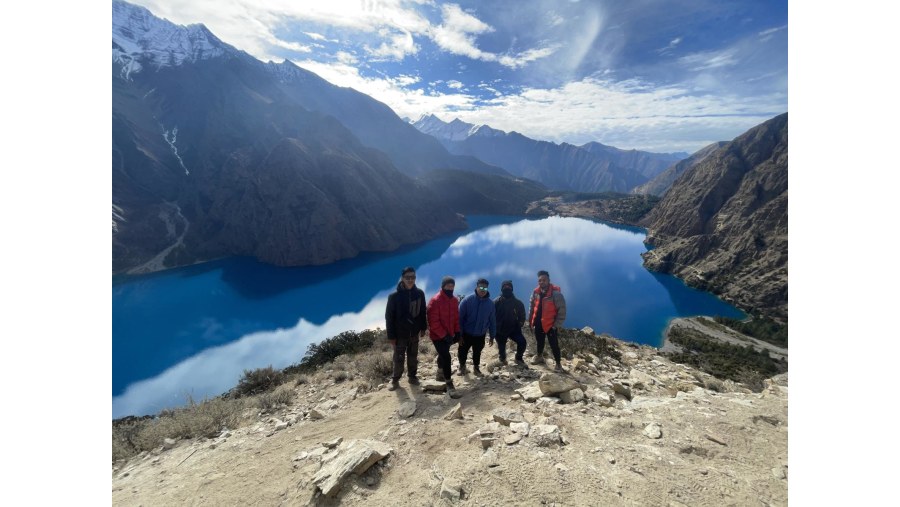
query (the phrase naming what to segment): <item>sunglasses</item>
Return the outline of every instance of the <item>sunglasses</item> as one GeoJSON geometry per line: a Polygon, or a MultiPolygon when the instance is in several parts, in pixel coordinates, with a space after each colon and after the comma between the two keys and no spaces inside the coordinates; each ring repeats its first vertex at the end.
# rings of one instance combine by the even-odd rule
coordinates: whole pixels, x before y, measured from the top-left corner
{"type": "Polygon", "coordinates": [[[405,280],[416,280],[416,276],[412,275],[413,276],[403,276],[402,278],[405,280]]]}
{"type": "Polygon", "coordinates": [[[488,288],[484,286],[480,286],[476,288],[479,290],[486,291],[488,290],[488,288]]]}

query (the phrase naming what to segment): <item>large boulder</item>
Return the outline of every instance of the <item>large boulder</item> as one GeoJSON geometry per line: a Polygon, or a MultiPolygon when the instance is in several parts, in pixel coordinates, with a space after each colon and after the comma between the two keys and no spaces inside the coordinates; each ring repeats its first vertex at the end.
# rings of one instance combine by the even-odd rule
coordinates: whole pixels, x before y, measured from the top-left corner
{"type": "Polygon", "coordinates": [[[585,397],[584,391],[579,387],[568,391],[566,391],[559,394],[559,397],[564,404],[570,404],[582,401],[585,397]]]}
{"type": "Polygon", "coordinates": [[[538,382],[539,387],[544,396],[553,396],[580,387],[580,383],[576,381],[572,376],[554,373],[544,373],[538,382]]]}

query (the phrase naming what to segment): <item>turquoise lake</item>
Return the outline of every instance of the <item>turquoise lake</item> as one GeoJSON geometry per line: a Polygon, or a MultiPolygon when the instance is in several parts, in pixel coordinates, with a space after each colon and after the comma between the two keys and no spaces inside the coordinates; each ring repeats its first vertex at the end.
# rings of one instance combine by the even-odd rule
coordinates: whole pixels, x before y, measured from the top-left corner
{"type": "Polygon", "coordinates": [[[524,219],[520,217],[468,216],[469,229],[389,253],[367,254],[325,266],[290,268],[279,268],[244,258],[233,258],[142,276],[114,277],[112,286],[113,386],[113,417],[159,413],[162,409],[185,404],[188,395],[197,400],[221,394],[235,385],[244,370],[270,366],[281,368],[299,362],[309,345],[347,330],[383,327],[386,298],[396,287],[403,266],[416,266],[419,285],[430,299],[444,274],[456,277],[456,294],[473,293],[476,279],[484,277],[490,281],[491,297],[497,297],[501,280],[512,279],[517,297],[526,303],[536,283],[536,272],[544,268],[566,296],[568,314],[565,327],[589,327],[629,341],[660,347],[665,326],[674,316],[719,315],[741,318],[743,313],[712,295],[688,287],[676,277],[648,272],[642,265],[644,230],[573,218],[524,219]]]}

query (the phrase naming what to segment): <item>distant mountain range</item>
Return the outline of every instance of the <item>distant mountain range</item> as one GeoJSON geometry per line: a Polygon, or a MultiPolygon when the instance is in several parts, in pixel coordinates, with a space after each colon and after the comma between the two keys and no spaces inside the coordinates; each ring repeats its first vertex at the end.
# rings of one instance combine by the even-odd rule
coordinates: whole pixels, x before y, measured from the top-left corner
{"type": "Polygon", "coordinates": [[[687,157],[688,153],[653,153],[634,150],[624,150],[594,142],[579,146],[564,143],[560,144],[532,139],[515,132],[508,133],[485,125],[474,125],[455,119],[448,123],[433,115],[424,115],[413,123],[417,129],[438,139],[451,153],[473,156],[490,164],[498,166],[513,174],[540,182],[552,189],[594,192],[612,191],[625,193],[657,176],[673,164],[687,157]]]}
{"type": "Polygon", "coordinates": [[[640,222],[648,229],[648,242],[655,247],[643,255],[645,265],[651,269],[677,275],[691,285],[718,293],[754,313],[761,313],[780,320],[787,321],[788,189],[788,114],[784,113],[752,129],[723,145],[710,147],[711,151],[689,167],[677,178],[663,198],[640,222]]]}
{"type": "Polygon", "coordinates": [[[439,202],[434,192],[408,175],[438,168],[468,169],[498,175],[504,172],[474,159],[451,155],[437,142],[406,124],[385,105],[355,91],[330,85],[315,75],[288,64],[265,64],[220,40],[202,25],[178,26],[154,16],[145,8],[114,0],[112,26],[112,164],[113,272],[145,272],[232,255],[247,255],[278,265],[320,264],[355,255],[364,250],[388,250],[466,226],[462,217],[439,202]],[[378,144],[382,151],[370,147],[362,139],[378,144]]]}

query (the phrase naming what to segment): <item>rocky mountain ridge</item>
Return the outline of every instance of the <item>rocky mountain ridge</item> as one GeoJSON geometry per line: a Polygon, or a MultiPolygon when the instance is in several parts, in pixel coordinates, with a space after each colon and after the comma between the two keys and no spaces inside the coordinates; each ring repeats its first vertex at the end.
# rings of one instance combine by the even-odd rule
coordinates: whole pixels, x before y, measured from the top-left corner
{"type": "Polygon", "coordinates": [[[648,242],[655,247],[643,255],[645,266],[656,271],[674,274],[691,285],[720,294],[749,311],[787,322],[788,182],[788,115],[784,113],[752,129],[712,152],[676,180],[660,202],[639,223],[648,229],[648,242]]]}
{"type": "Polygon", "coordinates": [[[678,177],[701,162],[712,153],[727,143],[723,141],[709,145],[680,161],[673,164],[647,182],[631,190],[632,194],[649,194],[662,197],[678,177]]]}
{"type": "Polygon", "coordinates": [[[599,355],[583,352],[562,360],[567,373],[551,373],[552,361],[525,370],[496,363],[496,347],[485,348],[485,376],[458,376],[457,387],[463,398],[451,399],[443,391],[443,383],[430,380],[436,372],[432,354],[420,353],[420,386],[402,385],[394,393],[359,380],[358,363],[338,359],[304,382],[282,386],[291,401],[262,410],[248,406],[245,424],[224,429],[208,439],[166,440],[161,447],[115,464],[112,471],[112,500],[114,505],[144,505],[161,503],[331,505],[423,505],[585,504],[696,505],[750,504],[781,505],[787,504],[787,440],[788,436],[787,373],[768,379],[757,392],[730,381],[723,382],[687,366],[672,363],[658,350],[605,337],[607,348],[599,355]]]}

